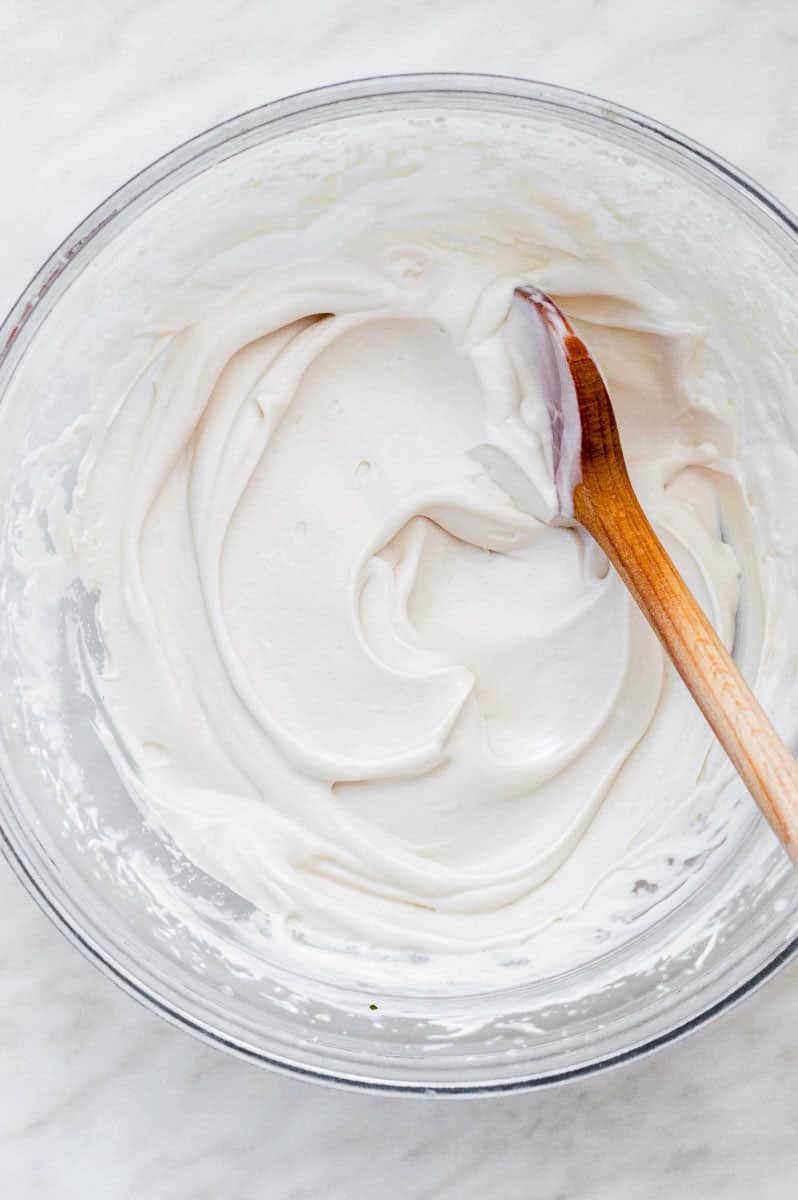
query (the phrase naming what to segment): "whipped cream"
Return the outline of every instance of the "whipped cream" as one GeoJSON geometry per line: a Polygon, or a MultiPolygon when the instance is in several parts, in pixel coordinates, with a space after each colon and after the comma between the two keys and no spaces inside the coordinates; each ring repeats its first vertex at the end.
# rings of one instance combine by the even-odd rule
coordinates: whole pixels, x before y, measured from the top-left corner
{"type": "Polygon", "coordinates": [[[698,194],[668,192],[657,169],[577,135],[565,139],[529,124],[523,137],[506,121],[442,115],[435,119],[384,118],[263,150],[260,168],[237,164],[161,203],[110,251],[137,284],[116,299],[88,409],[63,444],[79,463],[71,491],[48,497],[49,533],[70,576],[94,596],[104,657],[92,680],[113,754],[141,806],[193,862],[270,915],[273,934],[420,957],[526,952],[536,933],[554,926],[568,966],[570,927],[621,925],[640,904],[640,887],[657,890],[672,864],[698,861],[722,838],[713,819],[731,774],[726,760],[614,571],[581,530],[558,521],[541,363],[513,316],[512,289],[524,281],[552,293],[600,362],[613,397],[632,481],[668,550],[776,719],[795,692],[795,602],[790,594],[797,520],[781,513],[781,491],[797,469],[778,399],[790,383],[781,330],[765,321],[755,279],[747,295],[735,280],[757,251],[740,247],[737,265],[709,235],[720,220],[698,194]],[[759,311],[755,339],[744,322],[759,311]]]}

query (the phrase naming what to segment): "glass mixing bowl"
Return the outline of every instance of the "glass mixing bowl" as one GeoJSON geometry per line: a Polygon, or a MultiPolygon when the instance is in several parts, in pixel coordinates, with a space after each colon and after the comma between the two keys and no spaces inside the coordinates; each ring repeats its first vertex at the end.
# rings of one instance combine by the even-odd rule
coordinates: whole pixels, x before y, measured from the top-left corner
{"type": "Polygon", "coordinates": [[[4,684],[0,698],[1,755],[0,820],[5,855],[41,906],[92,962],[153,1010],[209,1042],[249,1060],[320,1081],[381,1091],[462,1094],[499,1093],[572,1078],[633,1057],[677,1038],[733,1004],[783,964],[798,946],[798,877],[736,783],[731,785],[730,818],[736,829],[733,854],[715,854],[683,901],[621,946],[570,972],[486,993],[476,988],[450,996],[381,993],[375,1009],[372,990],[304,974],[273,954],[262,915],[194,867],[146,824],[110,764],[93,721],[94,702],[81,685],[74,630],[91,598],[74,593],[64,597],[40,646],[19,647],[13,615],[25,604],[25,582],[14,569],[14,505],[27,486],[25,468],[32,448],[51,446],[80,410],[81,397],[61,395],[57,362],[47,355],[52,317],[76,304],[83,323],[94,320],[85,281],[113,271],[115,239],[191,181],[302,132],[385,112],[415,114],[458,109],[597,137],[655,165],[665,180],[709,194],[731,227],[744,226],[798,283],[798,227],[793,217],[757,185],[700,146],[632,112],[581,94],[522,80],[481,76],[423,75],[355,81],[278,101],[230,120],[179,147],[130,181],[87,218],[41,268],[5,321],[0,339],[0,501],[4,506],[2,586],[4,684]],[[27,689],[14,665],[23,652],[59,662],[44,693],[27,689]]]}

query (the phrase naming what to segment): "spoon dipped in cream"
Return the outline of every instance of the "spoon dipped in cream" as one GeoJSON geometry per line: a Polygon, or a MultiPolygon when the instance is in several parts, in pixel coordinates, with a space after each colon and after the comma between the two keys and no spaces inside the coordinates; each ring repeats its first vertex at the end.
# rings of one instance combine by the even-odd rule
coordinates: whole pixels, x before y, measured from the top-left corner
{"type": "Polygon", "coordinates": [[[551,424],[554,475],[560,515],[581,525],[603,550],[649,622],[691,694],[751,794],[794,862],[798,863],[798,764],[784,744],[669,556],[640,505],[628,475],[611,400],[597,364],[554,300],[530,285],[516,288],[514,303],[523,310],[541,363],[551,424]]]}

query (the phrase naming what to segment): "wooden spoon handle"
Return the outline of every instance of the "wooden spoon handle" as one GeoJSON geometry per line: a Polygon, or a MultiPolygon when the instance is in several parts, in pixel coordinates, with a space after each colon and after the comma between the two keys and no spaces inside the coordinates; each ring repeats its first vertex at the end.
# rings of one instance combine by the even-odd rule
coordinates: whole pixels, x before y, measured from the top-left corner
{"type": "Polygon", "coordinates": [[[798,863],[798,765],[787,749],[682,578],[653,529],[630,486],[623,489],[622,503],[604,504],[594,504],[586,488],[579,484],[574,492],[574,515],[604,550],[652,626],[708,722],[751,793],[792,858],[798,863]]]}

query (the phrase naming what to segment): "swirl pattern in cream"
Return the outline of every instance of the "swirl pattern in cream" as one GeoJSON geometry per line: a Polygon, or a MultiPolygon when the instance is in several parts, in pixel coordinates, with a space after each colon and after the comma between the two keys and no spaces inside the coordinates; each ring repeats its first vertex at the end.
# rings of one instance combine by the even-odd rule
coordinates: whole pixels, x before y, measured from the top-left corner
{"type": "Polygon", "coordinates": [[[268,913],[273,925],[311,938],[433,956],[489,950],[511,955],[534,931],[587,909],[603,878],[658,833],[668,813],[715,786],[723,759],[708,761],[711,736],[618,579],[582,531],[556,520],[548,420],[539,372],[512,314],[512,288],[524,279],[554,294],[601,362],[612,393],[636,491],[728,645],[736,638],[742,585],[752,614],[744,633],[749,665],[759,660],[759,553],[741,456],[734,350],[696,316],[711,312],[716,279],[694,303],[681,299],[677,281],[689,268],[690,236],[656,247],[642,218],[612,207],[612,171],[572,203],[553,174],[532,164],[515,203],[498,205],[488,150],[474,149],[465,125],[461,146],[451,126],[429,135],[434,152],[407,151],[412,166],[361,179],[359,158],[335,195],[297,206],[260,241],[217,234],[204,264],[199,236],[182,274],[174,267],[159,326],[149,309],[131,360],[118,359],[98,384],[68,523],[76,575],[96,595],[105,659],[95,683],[142,806],[192,860],[268,913]]]}

